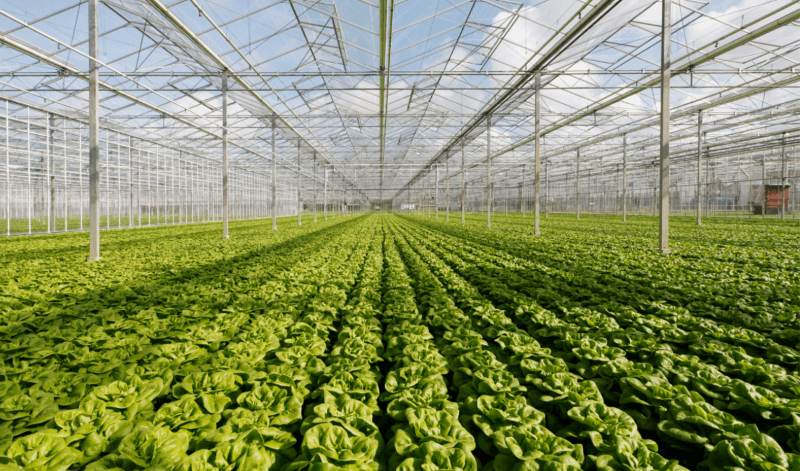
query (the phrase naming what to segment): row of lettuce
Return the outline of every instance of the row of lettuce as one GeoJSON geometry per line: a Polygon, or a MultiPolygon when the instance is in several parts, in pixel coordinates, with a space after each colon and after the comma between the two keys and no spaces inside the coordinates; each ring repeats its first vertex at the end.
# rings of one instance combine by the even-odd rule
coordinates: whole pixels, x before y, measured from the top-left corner
{"type": "MultiPolygon", "coordinates": [[[[135,289],[119,297],[119,304],[78,317],[74,303],[70,309],[52,309],[35,317],[30,312],[23,323],[4,315],[5,325],[16,323],[6,334],[0,350],[3,359],[0,388],[0,463],[4,469],[47,470],[161,469],[166,470],[267,469],[302,468],[314,441],[330,442],[330,432],[304,420],[303,405],[326,394],[316,386],[335,382],[336,365],[324,363],[330,351],[330,332],[334,330],[367,250],[363,236],[378,230],[375,223],[351,220],[323,227],[316,235],[312,229],[256,237],[238,260],[226,260],[223,267],[192,279],[177,279],[161,292],[138,293],[135,289]],[[179,296],[172,303],[183,308],[141,308],[161,296],[179,296]]],[[[15,306],[24,312],[29,306],[22,303],[15,306]]]]}
{"type": "Polygon", "coordinates": [[[517,217],[501,218],[494,223],[500,225],[504,238],[493,239],[479,229],[480,221],[475,220],[468,228],[449,227],[448,231],[514,254],[525,259],[543,262],[554,268],[585,267],[579,278],[569,280],[572,286],[590,291],[587,301],[600,306],[611,298],[645,312],[653,302],[665,302],[678,311],[689,310],[695,316],[719,321],[741,328],[757,337],[765,337],[796,349],[800,343],[800,259],[798,255],[798,226],[792,223],[763,225],[718,222],[701,227],[678,223],[672,228],[675,257],[658,257],[653,245],[654,220],[631,221],[627,224],[602,218],[583,221],[555,217],[547,222],[556,238],[534,238],[530,226],[517,217]]]}
{"type": "Polygon", "coordinates": [[[452,352],[449,360],[455,373],[462,422],[476,433],[478,445],[485,456],[494,458],[483,468],[490,470],[564,469],[568,470],[589,469],[613,470],[632,469],[684,470],[675,460],[669,460],[658,454],[655,443],[640,436],[634,422],[621,410],[608,407],[594,385],[568,373],[560,376],[574,388],[567,393],[555,394],[554,374],[563,372],[564,362],[515,325],[511,318],[480,295],[475,288],[451,270],[418,239],[402,228],[394,227],[404,240],[407,264],[415,270],[418,283],[433,293],[430,298],[436,301],[428,308],[437,314],[435,322],[442,339],[454,339],[455,348],[443,346],[443,352],[452,352]],[[598,413],[620,419],[616,421],[594,420],[598,413]],[[562,433],[568,428],[571,434],[562,433]]]}
{"type": "Polygon", "coordinates": [[[0,403],[0,465],[5,469],[53,470],[84,469],[89,471],[151,469],[182,471],[251,469],[435,471],[624,470],[800,470],[800,393],[796,350],[767,336],[759,337],[718,320],[700,319],[666,304],[649,303],[644,313],[620,301],[586,307],[592,285],[572,272],[516,255],[518,239],[469,228],[470,241],[449,234],[451,226],[391,217],[369,217],[252,238],[248,247],[220,248],[221,260],[170,275],[171,283],[133,283],[115,296],[85,294],[42,311],[45,299],[60,299],[58,293],[35,294],[17,287],[2,320],[0,403]],[[572,282],[579,297],[567,298],[572,282]]]}
{"type": "Polygon", "coordinates": [[[430,266],[441,266],[442,276],[455,276],[515,319],[514,323],[525,327],[528,335],[554,352],[557,362],[519,363],[527,375],[524,385],[536,389],[528,394],[535,406],[559,419],[553,423],[561,436],[573,436],[570,411],[552,409],[553,399],[574,396],[604,400],[622,412],[613,414],[621,419],[597,410],[589,414],[611,428],[622,430],[621,424],[634,425],[661,444],[665,452],[689,465],[707,469],[797,469],[800,463],[800,392],[793,349],[772,342],[773,354],[768,361],[749,355],[729,338],[711,340],[689,330],[684,336],[675,336],[676,325],[692,321],[691,316],[641,314],[628,307],[610,302],[599,312],[563,300],[555,310],[548,310],[541,306],[536,280],[528,278],[532,271],[524,260],[412,224],[403,224],[401,229],[416,240],[420,251],[430,251],[430,266]],[[545,400],[537,396],[542,388],[550,391],[545,400]]]}

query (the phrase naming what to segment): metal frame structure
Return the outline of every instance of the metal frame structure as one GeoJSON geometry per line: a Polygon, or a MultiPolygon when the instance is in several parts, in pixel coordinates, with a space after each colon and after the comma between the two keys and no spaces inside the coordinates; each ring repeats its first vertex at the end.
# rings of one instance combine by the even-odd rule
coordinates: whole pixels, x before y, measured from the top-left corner
{"type": "Polygon", "coordinates": [[[342,214],[349,210],[446,211],[486,211],[488,226],[498,207],[534,213],[535,234],[539,234],[540,212],[595,212],[628,216],[660,212],[660,251],[668,253],[668,217],[710,214],[751,217],[768,184],[789,185],[789,204],[773,217],[795,218],[797,195],[800,90],[800,1],[776,0],[757,6],[741,1],[613,0],[543,3],[530,0],[465,0],[446,3],[417,0],[233,0],[221,3],[204,0],[44,0],[27,4],[0,0],[0,104],[5,104],[5,159],[0,159],[0,213],[7,223],[6,234],[34,232],[35,220],[48,219],[44,230],[51,231],[60,216],[70,231],[69,217],[92,215],[91,261],[98,258],[101,217],[114,215],[108,200],[116,201],[119,226],[134,219],[133,189],[137,174],[152,176],[157,188],[180,188],[161,197],[180,212],[208,197],[219,202],[221,219],[297,214],[299,225],[304,208],[342,214]],[[140,163],[115,149],[117,139],[124,149],[154,148],[177,156],[178,165],[140,163]],[[246,200],[252,211],[227,211],[246,200]],[[49,202],[40,200],[37,191],[50,194],[49,202]],[[317,206],[317,184],[325,189],[317,206]]]}

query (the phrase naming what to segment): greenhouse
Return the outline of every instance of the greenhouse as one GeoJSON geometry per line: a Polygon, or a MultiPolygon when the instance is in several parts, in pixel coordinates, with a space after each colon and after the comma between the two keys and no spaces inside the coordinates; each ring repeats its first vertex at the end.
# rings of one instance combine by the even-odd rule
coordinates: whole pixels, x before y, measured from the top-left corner
{"type": "Polygon", "coordinates": [[[0,389],[0,471],[237,471],[800,471],[800,0],[34,0],[0,0],[0,389]]]}

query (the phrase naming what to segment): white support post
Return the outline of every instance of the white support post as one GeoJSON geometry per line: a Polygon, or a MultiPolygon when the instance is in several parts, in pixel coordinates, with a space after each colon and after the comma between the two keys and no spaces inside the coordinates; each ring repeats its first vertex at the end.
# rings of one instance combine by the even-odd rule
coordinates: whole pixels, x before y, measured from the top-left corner
{"type": "Polygon", "coordinates": [[[627,222],[627,134],[623,134],[623,157],[622,180],[622,210],[623,222],[627,222]]]}
{"type": "Polygon", "coordinates": [[[786,191],[787,182],[786,171],[786,164],[787,166],[786,157],[786,149],[785,145],[786,139],[786,134],[785,131],[782,135],[782,156],[781,177],[780,200],[781,216],[781,220],[785,220],[785,211],[788,198],[784,198],[784,196],[787,192],[786,191]]]}
{"type": "Polygon", "coordinates": [[[27,176],[26,199],[28,226],[28,234],[32,234],[32,216],[31,183],[31,167],[30,126],[30,108],[26,108],[26,128],[27,162],[27,176]]]}
{"type": "Polygon", "coordinates": [[[447,154],[446,163],[445,175],[446,179],[446,222],[449,222],[449,208],[450,204],[449,183],[449,165],[450,153],[447,154]]]}
{"type": "MultiPolygon", "coordinates": [[[[762,156],[762,215],[762,219],[766,219],[767,210],[767,206],[766,173],[766,161],[767,155],[766,150],[762,156]]],[[[710,173],[707,169],[707,175],[711,176],[710,173]]],[[[710,196],[706,200],[710,200],[710,196]]],[[[707,187],[711,187],[708,184],[707,187]]]]}
{"type": "Polygon", "coordinates": [[[318,222],[317,221],[317,154],[314,150],[313,157],[313,207],[314,223],[318,222]]]}
{"type": "Polygon", "coordinates": [[[466,185],[465,178],[465,145],[463,139],[461,141],[461,206],[461,219],[462,225],[465,224],[466,200],[466,196],[465,189],[466,185]]]}
{"type": "Polygon", "coordinates": [[[77,156],[79,184],[79,207],[80,229],[82,232],[84,229],[84,223],[83,202],[84,204],[83,195],[83,170],[81,161],[82,159],[82,137],[81,126],[78,122],[78,152],[77,156]]]}
{"type": "Polygon", "coordinates": [[[525,196],[526,172],[526,164],[522,164],[522,180],[519,187],[519,211],[524,219],[526,217],[525,196]]]}
{"type": "Polygon", "coordinates": [[[155,167],[155,198],[156,220],[156,225],[160,224],[161,205],[160,202],[160,177],[159,173],[160,167],[159,159],[160,155],[159,148],[160,147],[156,146],[155,167]]]}
{"type": "Polygon", "coordinates": [[[66,119],[62,119],[63,127],[63,147],[64,169],[63,175],[64,191],[64,202],[63,206],[64,220],[64,231],[67,232],[68,230],[68,197],[69,193],[68,191],[67,168],[68,164],[67,155],[67,138],[66,119]]]}
{"type": "Polygon", "coordinates": [[[662,29],[661,68],[661,108],[660,137],[660,219],[659,228],[660,250],[661,254],[669,254],[669,214],[670,202],[669,197],[670,177],[669,173],[670,165],[669,131],[670,127],[670,88],[671,66],[670,50],[671,44],[671,10],[672,0],[662,0],[662,29]]]}
{"type": "Polygon", "coordinates": [[[47,146],[47,180],[49,183],[49,193],[48,214],[47,218],[48,226],[47,233],[54,232],[57,230],[55,213],[56,205],[55,178],[54,141],[54,116],[47,112],[47,128],[46,132],[47,146]]]}
{"type": "Polygon", "coordinates": [[[9,129],[9,103],[7,100],[5,103],[5,149],[6,183],[6,208],[7,230],[7,235],[11,235],[11,206],[10,201],[11,197],[10,182],[10,170],[9,129]]]}
{"type": "Polygon", "coordinates": [[[487,145],[487,220],[487,228],[491,228],[492,193],[491,168],[491,115],[487,119],[486,137],[487,145]]]}
{"type": "Polygon", "coordinates": [[[508,181],[508,172],[506,171],[504,175],[505,175],[505,179],[504,184],[505,189],[504,208],[505,216],[508,216],[508,208],[509,196],[508,192],[509,188],[508,181]]]}
{"type": "Polygon", "coordinates": [[[272,129],[271,139],[272,161],[271,176],[272,190],[271,188],[272,198],[271,204],[272,210],[272,229],[273,231],[277,230],[277,176],[276,178],[277,170],[276,139],[276,118],[274,115],[271,120],[271,131],[272,129]]]}
{"type": "Polygon", "coordinates": [[[141,146],[141,142],[139,142],[139,146],[137,146],[137,183],[136,204],[137,226],[140,227],[142,226],[141,199],[141,187],[142,165],[141,146]]]}
{"type": "Polygon", "coordinates": [[[120,139],[120,135],[121,134],[117,133],[117,178],[117,209],[118,221],[117,227],[120,228],[122,227],[122,212],[121,189],[121,162],[120,139]]]}
{"type": "Polygon", "coordinates": [[[98,0],[89,0],[89,53],[90,57],[89,102],[89,191],[90,203],[89,207],[90,227],[90,252],[88,262],[100,260],[100,208],[99,193],[100,179],[99,162],[100,158],[99,135],[99,65],[96,60],[99,54],[98,43],[98,0]]]}
{"type": "Polygon", "coordinates": [[[301,227],[302,219],[302,211],[301,188],[301,142],[298,138],[297,153],[297,219],[297,225],[301,227]]]}
{"type": "Polygon", "coordinates": [[[228,194],[228,157],[227,153],[228,141],[227,116],[228,88],[228,75],[227,70],[222,73],[222,154],[222,197],[223,239],[229,239],[229,223],[228,194]]]}
{"type": "MultiPolygon", "coordinates": [[[[541,85],[541,71],[537,71],[535,75],[535,108],[534,112],[535,156],[535,186],[534,190],[535,194],[534,199],[534,235],[540,235],[540,119],[541,97],[540,91],[541,85]]],[[[524,187],[523,192],[524,195],[524,187]]]]}
{"type": "Polygon", "coordinates": [[[132,138],[128,135],[128,176],[129,198],[130,203],[128,213],[129,218],[129,222],[128,227],[131,228],[133,227],[133,218],[134,200],[132,162],[132,138]]]}
{"type": "Polygon", "coordinates": [[[549,214],[549,189],[548,170],[549,164],[548,166],[546,161],[544,166],[545,182],[545,201],[544,208],[545,218],[548,218],[549,214]]]}
{"type": "Polygon", "coordinates": [[[109,131],[110,130],[106,129],[105,148],[105,159],[106,163],[105,170],[105,178],[106,200],[106,225],[107,229],[110,229],[111,204],[109,184],[110,178],[110,159],[109,136],[109,131]]]}
{"type": "Polygon", "coordinates": [[[702,110],[698,110],[697,140],[697,167],[696,169],[697,173],[696,219],[696,224],[701,227],[702,224],[701,192],[702,178],[702,163],[703,141],[703,117],[702,110]]]}
{"type": "Polygon", "coordinates": [[[435,178],[436,179],[435,186],[434,205],[435,203],[435,219],[438,220],[439,206],[438,198],[439,194],[438,195],[439,183],[439,166],[437,163],[436,167],[435,178]]]}
{"type": "Polygon", "coordinates": [[[323,200],[323,206],[324,220],[327,221],[328,219],[328,204],[327,200],[328,174],[328,168],[326,165],[324,168],[324,177],[323,200]]]}
{"type": "Polygon", "coordinates": [[[580,147],[577,150],[576,182],[576,219],[580,219],[580,147]]]}

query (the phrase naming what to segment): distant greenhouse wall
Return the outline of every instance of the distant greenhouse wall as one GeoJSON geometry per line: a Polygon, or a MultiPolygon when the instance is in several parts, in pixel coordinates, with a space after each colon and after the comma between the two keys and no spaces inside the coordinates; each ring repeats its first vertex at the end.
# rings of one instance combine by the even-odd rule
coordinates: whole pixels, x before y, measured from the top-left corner
{"type": "MultiPolygon", "coordinates": [[[[88,130],[86,123],[9,101],[0,101],[0,218],[3,222],[0,235],[85,230],[89,225],[88,130]]],[[[221,165],[217,156],[205,155],[163,145],[107,127],[100,130],[100,208],[102,229],[197,222],[220,221],[222,217],[222,187],[221,165]]],[[[229,210],[231,220],[271,217],[271,181],[269,175],[231,166],[229,170],[229,210]]],[[[277,181],[277,216],[297,215],[297,185],[293,182],[277,181]]],[[[323,196],[319,188],[318,209],[322,211],[323,196]]],[[[304,196],[303,201],[312,202],[312,195],[304,196]]]]}

